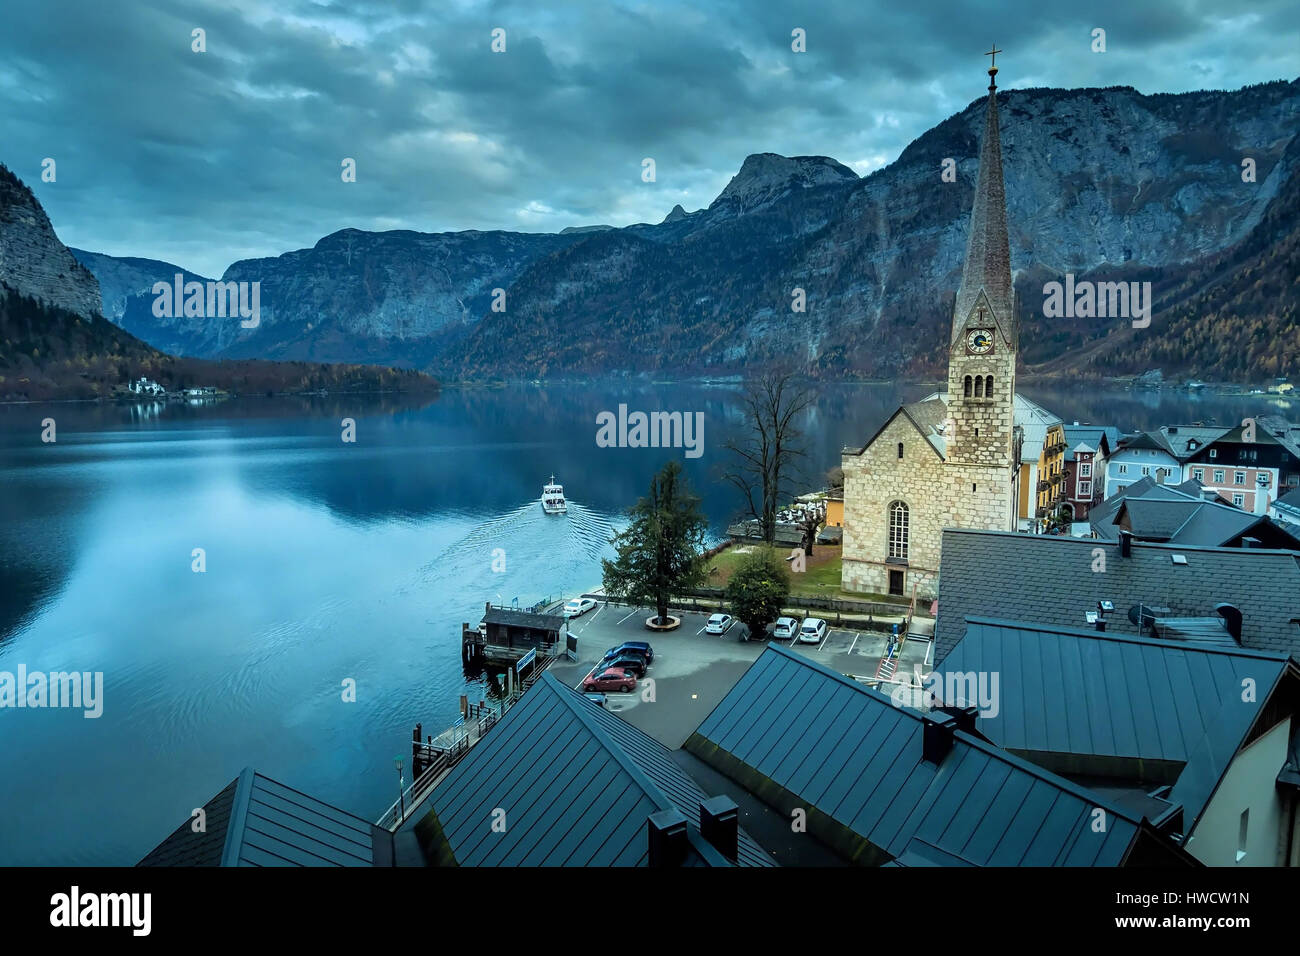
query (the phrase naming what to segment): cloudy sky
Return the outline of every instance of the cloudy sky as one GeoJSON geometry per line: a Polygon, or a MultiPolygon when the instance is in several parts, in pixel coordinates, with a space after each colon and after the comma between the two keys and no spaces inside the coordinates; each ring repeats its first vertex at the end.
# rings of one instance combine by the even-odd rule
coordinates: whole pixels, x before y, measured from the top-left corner
{"type": "Polygon", "coordinates": [[[0,47],[0,159],[34,189],[64,242],[96,251],[166,260],[214,276],[235,260],[304,248],[339,228],[556,231],[572,224],[658,222],[678,202],[690,211],[710,203],[751,152],[830,155],[864,174],[892,162],[912,139],[980,96],[986,84],[984,51],[996,40],[1002,87],[1130,85],[1146,93],[1222,88],[1300,76],[1300,5],[1291,0],[1227,4],[1217,0],[1099,0],[1086,4],[1021,0],[999,3],[857,0],[779,4],[762,0],[521,0],[387,0],[46,0],[7,4],[0,47]],[[343,158],[356,159],[357,182],[341,181],[343,158]],[[807,53],[791,51],[793,29],[806,30],[807,53]],[[41,182],[41,162],[55,159],[57,182],[41,182]],[[1106,53],[1091,51],[1093,29],[1106,30],[1106,53]],[[645,157],[656,161],[657,182],[641,181],[645,157]],[[206,31],[206,53],[192,51],[195,28],[206,31]],[[495,28],[505,30],[505,53],[490,49],[495,28]]]}

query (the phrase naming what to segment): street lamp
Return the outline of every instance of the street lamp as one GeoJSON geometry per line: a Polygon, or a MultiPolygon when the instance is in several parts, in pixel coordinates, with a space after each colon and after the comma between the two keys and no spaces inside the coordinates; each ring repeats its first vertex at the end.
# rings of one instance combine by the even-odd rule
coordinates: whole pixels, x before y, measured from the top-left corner
{"type": "Polygon", "coordinates": [[[404,783],[403,768],[404,760],[400,755],[394,758],[395,767],[398,773],[399,781],[399,820],[404,818],[404,783]]]}

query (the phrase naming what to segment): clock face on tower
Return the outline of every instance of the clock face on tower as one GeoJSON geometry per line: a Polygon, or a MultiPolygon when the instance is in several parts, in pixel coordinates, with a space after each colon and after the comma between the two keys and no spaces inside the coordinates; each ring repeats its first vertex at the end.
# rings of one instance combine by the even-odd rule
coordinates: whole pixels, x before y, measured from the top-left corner
{"type": "Polygon", "coordinates": [[[991,330],[983,329],[974,329],[967,332],[966,347],[969,352],[975,354],[984,354],[991,351],[993,344],[993,338],[991,330]]]}

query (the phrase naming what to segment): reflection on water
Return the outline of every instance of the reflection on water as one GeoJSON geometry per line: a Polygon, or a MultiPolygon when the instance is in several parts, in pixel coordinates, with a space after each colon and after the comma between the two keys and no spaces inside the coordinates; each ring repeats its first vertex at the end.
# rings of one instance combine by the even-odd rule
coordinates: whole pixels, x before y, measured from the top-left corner
{"type": "MultiPolygon", "coordinates": [[[[723,441],[744,424],[733,389],[698,385],[584,387],[450,390],[428,405],[342,398],[237,400],[206,407],[173,404],[2,406],[0,425],[0,669],[103,671],[105,711],[96,721],[69,710],[0,710],[0,864],[133,864],[247,765],[372,819],[397,796],[392,756],[404,752],[416,721],[435,734],[454,720],[459,695],[486,696],[487,686],[467,682],[460,663],[460,626],[480,618],[484,601],[527,604],[597,586],[610,535],[668,457],[680,459],[717,533],[737,514],[737,501],[721,477],[723,441]],[[595,419],[622,402],[635,409],[704,413],[704,456],[686,460],[679,450],[597,448],[595,419]],[[537,499],[551,473],[566,486],[568,516],[546,516],[537,499]],[[40,443],[41,421],[56,418],[58,442],[40,443]],[[356,443],[342,442],[342,418],[356,419],[356,443]],[[343,702],[343,682],[356,680],[356,703],[343,702]],[[504,552],[505,570],[493,571],[495,549],[504,552]],[[200,547],[207,570],[190,569],[200,547]]],[[[1135,427],[1196,420],[1228,422],[1279,410],[1256,397],[1231,398],[1164,392],[1103,394],[1025,388],[1026,394],[1067,418],[1135,427]]],[[[860,446],[896,406],[934,390],[921,386],[825,387],[808,418],[806,486],[819,486],[845,445],[860,446]]]]}

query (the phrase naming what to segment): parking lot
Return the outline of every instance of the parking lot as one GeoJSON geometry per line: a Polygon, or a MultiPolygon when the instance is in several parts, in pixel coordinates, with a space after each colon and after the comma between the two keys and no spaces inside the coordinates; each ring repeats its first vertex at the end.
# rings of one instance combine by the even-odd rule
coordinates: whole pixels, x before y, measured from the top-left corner
{"type": "MultiPolygon", "coordinates": [[[[578,641],[578,662],[557,661],[550,670],[559,679],[577,688],[609,648],[627,641],[648,641],[654,649],[654,662],[634,693],[607,692],[607,707],[670,748],[679,748],[760,654],[768,641],[742,641],[746,627],[735,622],[723,636],[704,633],[708,613],[672,611],[683,623],[672,632],[656,633],[645,629],[644,620],[654,614],[653,609],[601,603],[595,609],[570,621],[569,629],[578,641]]],[[[890,636],[877,631],[831,628],[820,645],[794,643],[794,649],[839,673],[873,678],[890,636]]],[[[923,660],[929,645],[921,641],[906,643],[899,666],[900,674],[923,660]]]]}

